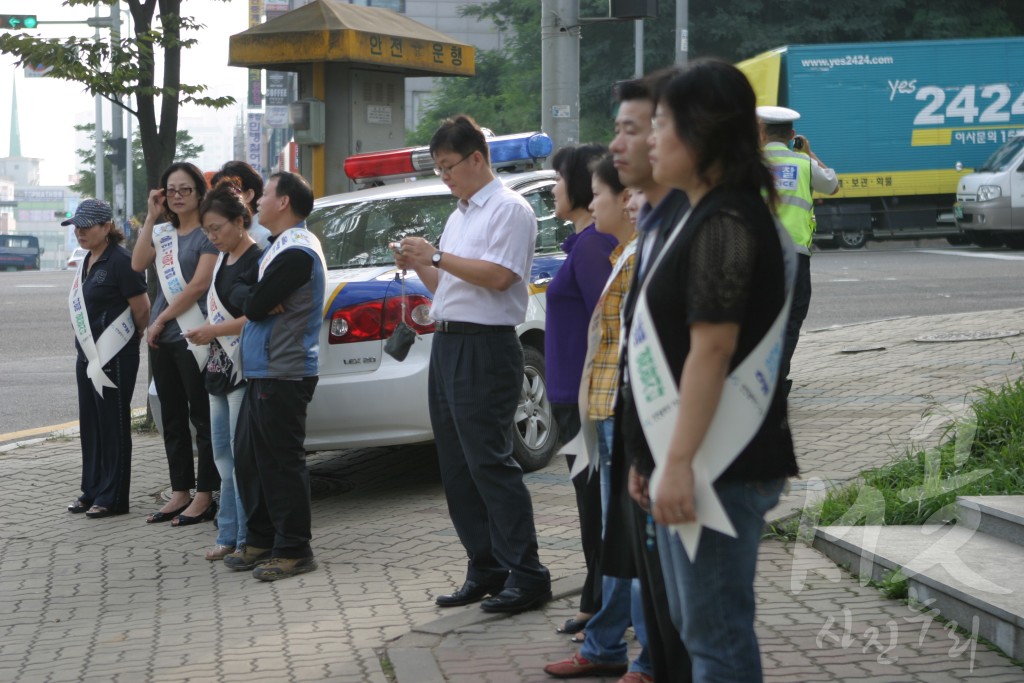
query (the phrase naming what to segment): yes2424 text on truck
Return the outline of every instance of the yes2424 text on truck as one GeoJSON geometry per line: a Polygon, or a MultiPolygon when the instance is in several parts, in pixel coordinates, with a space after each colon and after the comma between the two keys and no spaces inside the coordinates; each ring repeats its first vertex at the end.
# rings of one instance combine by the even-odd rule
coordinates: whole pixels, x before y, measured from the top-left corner
{"type": "MultiPolygon", "coordinates": [[[[797,133],[807,137],[815,153],[838,174],[840,189],[834,196],[815,195],[816,244],[823,247],[861,248],[867,240],[898,240],[944,237],[954,244],[965,244],[974,239],[984,246],[994,246],[990,235],[976,232],[952,215],[963,176],[986,162],[994,153],[1024,131],[1024,38],[976,39],[785,46],[738,63],[754,87],[760,104],[792,107],[802,115],[795,125],[797,133]]],[[[1019,174],[1018,190],[1024,214],[1024,175],[1019,174]]]]}

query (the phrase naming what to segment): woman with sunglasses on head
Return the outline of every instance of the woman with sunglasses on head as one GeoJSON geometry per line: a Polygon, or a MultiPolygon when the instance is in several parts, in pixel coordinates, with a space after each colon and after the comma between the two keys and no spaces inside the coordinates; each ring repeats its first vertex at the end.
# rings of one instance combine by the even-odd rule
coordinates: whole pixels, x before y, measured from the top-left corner
{"type": "Polygon", "coordinates": [[[242,312],[244,301],[258,278],[259,261],[262,251],[250,234],[254,224],[238,178],[224,177],[205,197],[198,209],[204,232],[220,253],[207,297],[208,323],[188,330],[184,335],[193,345],[209,345],[209,358],[206,366],[205,385],[210,395],[211,430],[213,455],[221,480],[220,506],[217,517],[218,533],[214,547],[204,554],[209,561],[221,560],[245,542],[246,520],[234,477],[234,434],[245,390],[239,359],[240,335],[246,319],[242,312]]]}
{"type": "Polygon", "coordinates": [[[78,355],[76,366],[82,458],[81,495],[67,508],[70,513],[83,513],[91,519],[128,513],[132,449],[131,430],[131,402],[140,361],[139,344],[149,317],[149,303],[145,278],[131,268],[131,256],[121,244],[125,235],[114,225],[110,204],[96,199],[85,199],[79,205],[73,217],[63,222],[63,226],[73,225],[78,244],[89,251],[78,267],[69,297],[69,306],[78,355]]]}
{"type": "Polygon", "coordinates": [[[161,187],[150,192],[146,219],[140,231],[132,257],[132,268],[141,272],[155,263],[159,290],[152,308],[148,337],[152,373],[160,403],[164,442],[169,466],[172,494],[166,504],[147,518],[147,524],[171,521],[173,526],[183,526],[213,519],[217,509],[212,494],[220,485],[211,447],[209,397],[202,377],[209,351],[207,346],[195,346],[186,340],[184,332],[205,323],[206,297],[218,253],[200,228],[199,205],[208,190],[202,171],[191,163],[177,162],[168,167],[161,177],[161,187]],[[192,442],[189,422],[194,427],[198,459],[198,473],[193,465],[192,442]],[[195,499],[190,498],[190,489],[195,486],[195,499]]]}

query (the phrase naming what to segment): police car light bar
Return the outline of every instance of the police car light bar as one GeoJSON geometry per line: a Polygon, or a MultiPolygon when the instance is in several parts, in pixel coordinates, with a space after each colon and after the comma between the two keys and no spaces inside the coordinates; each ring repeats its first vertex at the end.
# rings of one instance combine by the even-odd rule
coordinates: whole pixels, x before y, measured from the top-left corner
{"type": "MultiPolygon", "coordinates": [[[[364,183],[369,181],[413,176],[434,169],[434,161],[427,146],[360,154],[348,157],[344,163],[345,175],[354,181],[364,183]]],[[[551,154],[553,144],[549,136],[540,132],[527,133],[499,136],[488,138],[492,168],[498,169],[513,166],[524,165],[528,162],[537,163],[551,154]]]]}

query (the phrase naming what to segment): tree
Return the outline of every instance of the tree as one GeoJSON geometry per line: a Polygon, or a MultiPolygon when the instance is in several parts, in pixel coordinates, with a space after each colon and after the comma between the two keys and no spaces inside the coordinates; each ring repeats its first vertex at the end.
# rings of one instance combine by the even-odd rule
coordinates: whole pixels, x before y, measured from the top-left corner
{"type": "MultiPolygon", "coordinates": [[[[147,183],[145,162],[138,131],[134,131],[132,153],[133,205],[137,213],[145,214],[148,196],[151,186],[147,183]]],[[[96,188],[95,159],[95,144],[86,149],[75,150],[81,165],[78,181],[69,187],[83,196],[94,197],[96,188]]],[[[194,143],[190,134],[186,131],[177,131],[176,140],[176,152],[172,161],[194,161],[204,150],[203,146],[194,143]]],[[[77,131],[87,132],[90,140],[95,141],[95,124],[75,125],[77,131]]],[[[105,199],[112,204],[113,189],[108,183],[105,188],[105,199]]],[[[104,160],[106,178],[112,176],[112,168],[109,160],[104,160]]],[[[110,132],[104,132],[104,140],[108,141],[112,138],[110,132]]]]}
{"type": "Polygon", "coordinates": [[[128,97],[127,109],[136,116],[146,172],[144,187],[156,187],[162,172],[174,159],[178,142],[177,129],[179,106],[188,103],[218,108],[234,104],[234,97],[206,97],[207,86],[181,83],[181,51],[195,44],[195,38],[185,38],[184,34],[201,26],[193,18],[181,16],[181,0],[64,0],[65,7],[107,5],[112,13],[126,5],[132,17],[133,33],[118,40],[72,37],[64,39],[44,39],[24,33],[0,33],[0,53],[13,55],[19,59],[18,64],[39,64],[53,68],[48,76],[84,84],[90,93],[119,104],[128,97]],[[156,58],[158,49],[162,55],[162,83],[156,85],[156,58]]]}

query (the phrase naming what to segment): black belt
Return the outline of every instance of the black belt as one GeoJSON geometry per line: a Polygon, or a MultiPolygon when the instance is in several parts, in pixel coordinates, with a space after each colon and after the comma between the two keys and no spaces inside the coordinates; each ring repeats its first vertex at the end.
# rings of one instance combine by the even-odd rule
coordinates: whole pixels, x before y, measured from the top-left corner
{"type": "Polygon", "coordinates": [[[435,331],[444,333],[455,334],[476,334],[502,332],[514,331],[514,326],[508,325],[488,325],[465,322],[451,321],[435,321],[435,331]]]}

